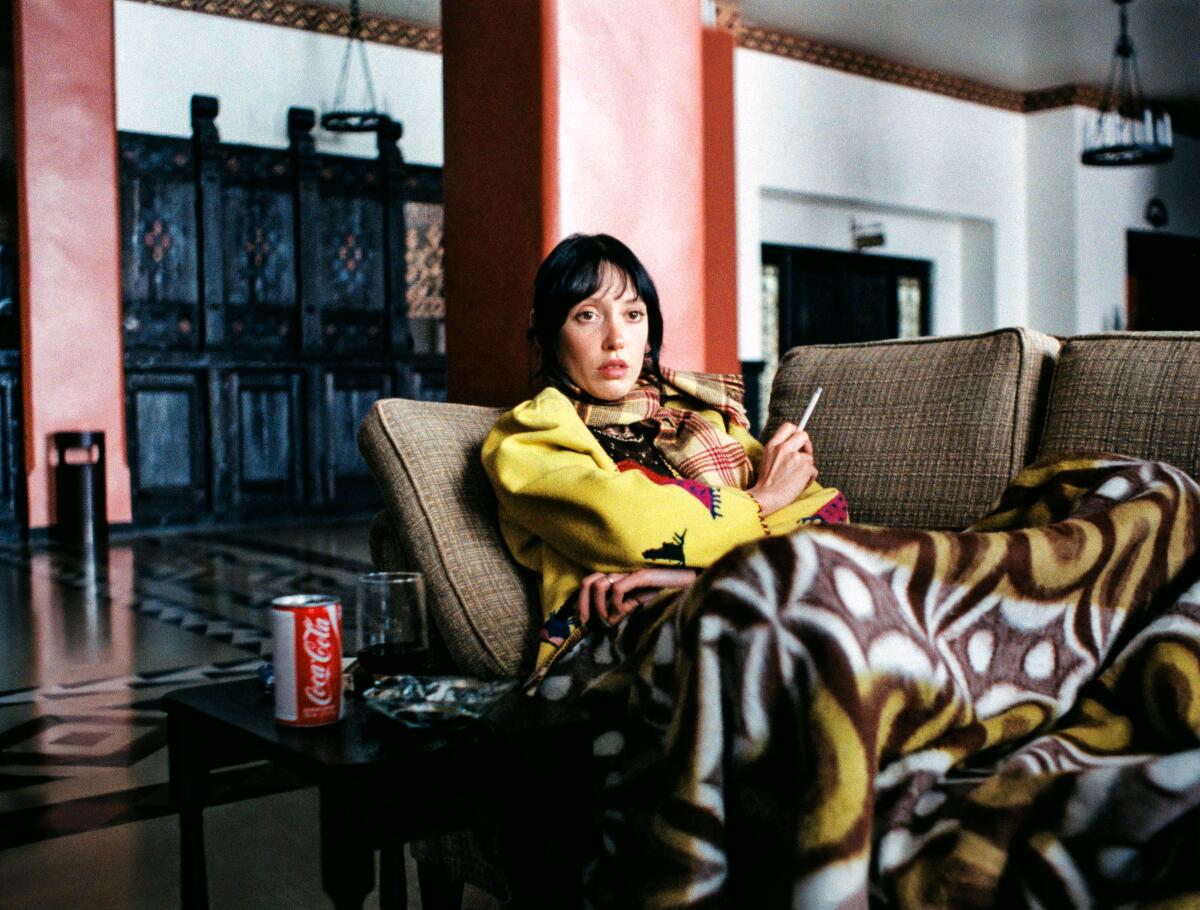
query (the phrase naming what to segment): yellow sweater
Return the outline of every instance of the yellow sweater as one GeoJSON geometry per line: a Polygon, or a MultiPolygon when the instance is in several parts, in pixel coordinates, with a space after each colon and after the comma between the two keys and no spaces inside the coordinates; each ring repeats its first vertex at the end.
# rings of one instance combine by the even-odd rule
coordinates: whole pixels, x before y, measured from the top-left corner
{"type": "MultiPolygon", "coordinates": [[[[593,572],[627,572],[647,566],[705,568],[735,546],[767,536],[786,533],[809,521],[839,493],[813,482],[794,503],[764,518],[755,499],[738,487],[713,487],[678,478],[660,484],[639,470],[620,471],[578,415],[571,401],[557,389],[549,388],[500,417],[481,449],[484,468],[497,494],[502,535],[518,563],[541,574],[541,606],[546,619],[573,595],[585,576],[593,572]]],[[[717,410],[699,411],[704,418],[742,444],[757,471],[763,448],[744,428],[729,425],[717,410]]],[[[666,407],[689,408],[682,399],[663,401],[666,407]]]]}

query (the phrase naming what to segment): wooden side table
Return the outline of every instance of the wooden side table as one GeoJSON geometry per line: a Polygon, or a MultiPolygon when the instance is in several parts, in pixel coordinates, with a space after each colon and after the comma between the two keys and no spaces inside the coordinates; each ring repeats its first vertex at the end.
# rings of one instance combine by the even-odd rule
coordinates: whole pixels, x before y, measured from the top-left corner
{"type": "Polygon", "coordinates": [[[209,799],[208,777],[214,769],[258,759],[268,759],[319,788],[321,883],[337,909],[358,908],[375,886],[373,850],[383,849],[380,903],[385,910],[407,906],[402,844],[485,821],[499,821],[512,854],[506,857],[515,906],[578,907],[582,898],[580,873],[593,827],[585,799],[575,812],[556,810],[549,819],[539,811],[539,793],[547,780],[586,779],[592,741],[586,724],[562,707],[514,693],[484,720],[467,729],[446,733],[410,730],[376,714],[356,699],[348,702],[345,720],[334,725],[309,729],[286,728],[273,722],[273,704],[254,679],[182,689],[162,698],[168,718],[170,790],[180,814],[182,908],[206,910],[208,901],[202,813],[209,799]]]}

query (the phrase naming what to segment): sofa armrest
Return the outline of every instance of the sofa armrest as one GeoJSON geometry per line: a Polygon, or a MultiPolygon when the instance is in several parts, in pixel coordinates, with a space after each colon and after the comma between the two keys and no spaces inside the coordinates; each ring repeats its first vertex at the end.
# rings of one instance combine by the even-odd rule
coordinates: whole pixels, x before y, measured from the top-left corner
{"type": "Polygon", "coordinates": [[[430,617],[459,671],[485,677],[513,677],[526,672],[532,665],[536,647],[537,601],[534,580],[513,561],[500,536],[496,501],[478,457],[482,442],[500,412],[491,409],[461,405],[390,399],[377,402],[359,427],[358,446],[382,493],[395,544],[387,542],[386,526],[380,522],[372,536],[381,562],[425,573],[430,617]]]}

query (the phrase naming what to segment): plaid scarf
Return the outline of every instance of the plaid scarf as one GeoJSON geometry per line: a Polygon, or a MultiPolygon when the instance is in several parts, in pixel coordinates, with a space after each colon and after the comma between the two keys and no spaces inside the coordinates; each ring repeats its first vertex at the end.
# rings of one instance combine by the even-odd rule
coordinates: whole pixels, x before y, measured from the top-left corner
{"type": "Polygon", "coordinates": [[[581,419],[590,427],[628,425],[644,421],[657,422],[658,432],[654,444],[674,470],[683,477],[711,485],[747,487],[753,482],[753,467],[741,443],[715,427],[694,410],[663,407],[662,400],[680,397],[721,413],[732,423],[748,429],[749,424],[742,401],[744,389],[741,377],[734,374],[701,373],[660,368],[661,382],[654,378],[651,363],[647,358],[636,386],[619,401],[601,401],[588,395],[561,372],[553,378],[553,384],[571,398],[581,419]]]}

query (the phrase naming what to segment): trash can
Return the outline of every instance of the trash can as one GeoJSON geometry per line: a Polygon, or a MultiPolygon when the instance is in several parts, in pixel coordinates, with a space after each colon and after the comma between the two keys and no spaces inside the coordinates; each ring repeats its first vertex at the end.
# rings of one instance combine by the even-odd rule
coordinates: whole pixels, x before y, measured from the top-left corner
{"type": "Polygon", "coordinates": [[[53,439],[57,457],[55,472],[56,494],[56,522],[53,537],[62,544],[87,548],[106,545],[108,532],[106,504],[105,451],[104,433],[96,431],[55,433],[53,439]]]}

